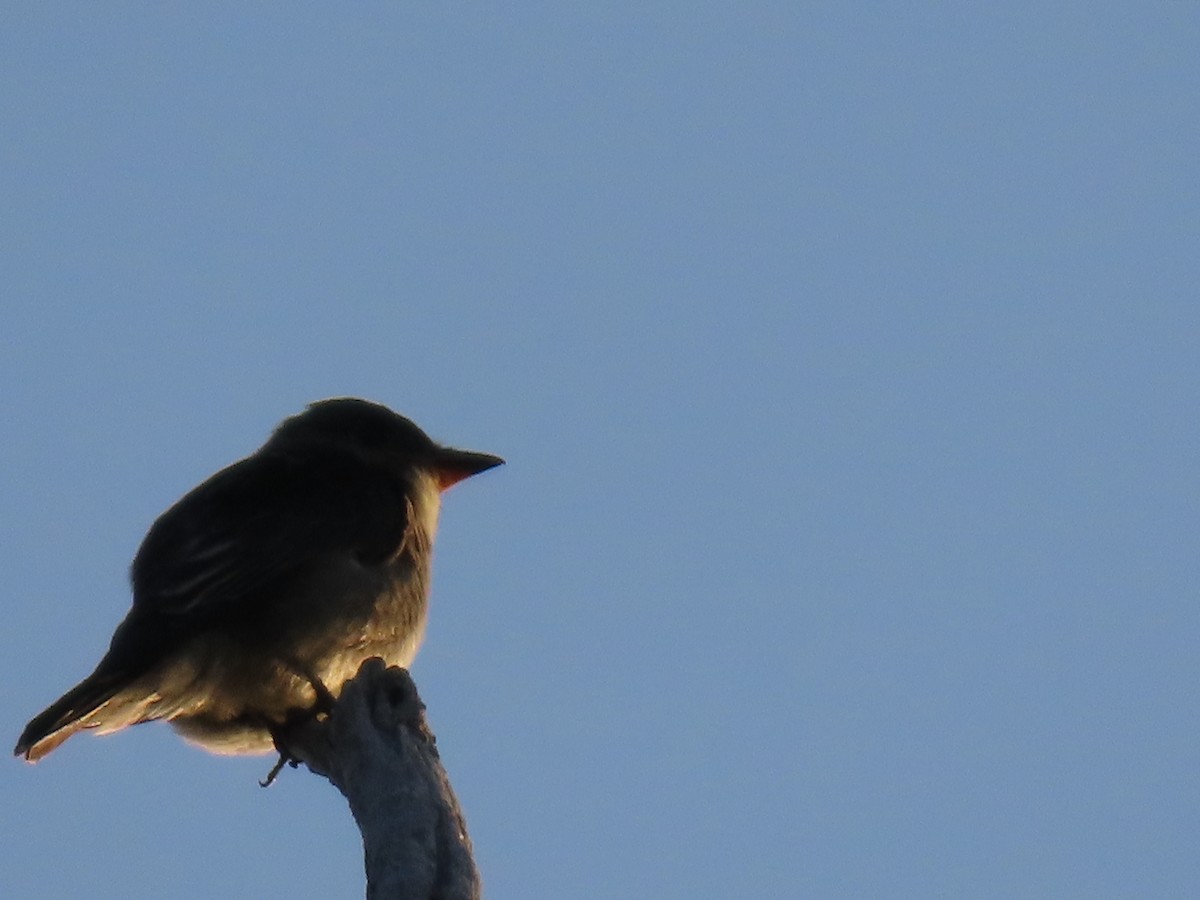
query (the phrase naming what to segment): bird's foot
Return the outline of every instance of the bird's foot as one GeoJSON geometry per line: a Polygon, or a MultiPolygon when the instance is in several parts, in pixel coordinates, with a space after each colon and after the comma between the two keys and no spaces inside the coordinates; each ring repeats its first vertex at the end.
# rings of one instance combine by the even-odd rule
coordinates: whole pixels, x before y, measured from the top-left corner
{"type": "Polygon", "coordinates": [[[259,782],[261,787],[266,788],[273,784],[285,765],[294,768],[298,767],[300,760],[290,748],[287,736],[291,727],[302,721],[308,721],[319,713],[311,713],[307,710],[297,710],[288,716],[282,724],[274,723],[266,723],[266,727],[271,737],[279,757],[265,778],[259,782]]]}
{"type": "Polygon", "coordinates": [[[283,723],[268,723],[267,728],[280,756],[264,780],[260,781],[260,785],[265,788],[274,783],[285,765],[296,769],[301,761],[289,747],[287,736],[294,729],[307,723],[327,719],[332,713],[337,699],[319,677],[309,667],[290,659],[287,664],[295,672],[305,678],[313,689],[316,697],[312,707],[290,710],[283,723]]]}
{"type": "Polygon", "coordinates": [[[281,750],[278,759],[269,772],[265,779],[259,781],[260,787],[266,788],[271,786],[276,780],[285,765],[289,765],[295,769],[298,765],[298,760],[290,756],[286,751],[281,750]]]}

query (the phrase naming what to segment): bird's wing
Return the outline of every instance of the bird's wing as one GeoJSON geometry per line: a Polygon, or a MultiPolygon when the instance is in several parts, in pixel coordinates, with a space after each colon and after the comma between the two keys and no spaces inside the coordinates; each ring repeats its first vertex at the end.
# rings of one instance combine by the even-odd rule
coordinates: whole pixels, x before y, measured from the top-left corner
{"type": "Polygon", "coordinates": [[[396,552],[404,540],[410,514],[403,483],[382,470],[371,468],[349,456],[330,454],[301,460],[259,453],[221,471],[182,498],[153,524],[136,556],[131,573],[134,595],[133,614],[156,618],[186,618],[195,626],[213,616],[247,611],[245,605],[265,602],[287,590],[305,568],[333,554],[352,554],[364,563],[381,561],[396,552]]]}

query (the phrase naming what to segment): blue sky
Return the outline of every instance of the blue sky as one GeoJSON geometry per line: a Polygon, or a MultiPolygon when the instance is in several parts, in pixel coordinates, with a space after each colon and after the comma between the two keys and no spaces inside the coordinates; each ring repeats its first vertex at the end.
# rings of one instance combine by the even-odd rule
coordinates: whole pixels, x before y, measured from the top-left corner
{"type": "MultiPolygon", "coordinates": [[[[493,897],[1186,897],[1200,884],[1197,444],[1200,16],[1189,4],[819,5],[796,4],[420,5],[150,5],[47,4],[4,11],[0,31],[0,387],[4,629],[0,706],[9,734],[93,667],[129,602],[124,570],[152,519],[194,483],[258,446],[278,420],[321,396],[364,395],[407,413],[440,440],[504,455],[509,465],[453,490],[443,511],[428,642],[414,667],[493,897]]],[[[76,738],[39,766],[0,765],[0,894],[7,896],[357,896],[362,849],[341,797],[319,778],[289,771],[269,792],[256,787],[270,761],[207,757],[158,725],[104,739],[76,738]]]]}

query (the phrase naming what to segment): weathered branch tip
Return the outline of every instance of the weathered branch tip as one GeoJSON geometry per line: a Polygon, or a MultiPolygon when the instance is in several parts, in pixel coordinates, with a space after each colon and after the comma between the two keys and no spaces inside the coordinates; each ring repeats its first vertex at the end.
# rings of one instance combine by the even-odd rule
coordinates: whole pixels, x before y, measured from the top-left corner
{"type": "Polygon", "coordinates": [[[381,658],[366,659],[355,677],[345,685],[330,716],[291,725],[283,736],[290,753],[315,773],[328,778],[346,798],[364,839],[368,898],[472,900],[481,896],[480,882],[462,812],[443,767],[414,682],[405,668],[387,667],[381,658]]]}

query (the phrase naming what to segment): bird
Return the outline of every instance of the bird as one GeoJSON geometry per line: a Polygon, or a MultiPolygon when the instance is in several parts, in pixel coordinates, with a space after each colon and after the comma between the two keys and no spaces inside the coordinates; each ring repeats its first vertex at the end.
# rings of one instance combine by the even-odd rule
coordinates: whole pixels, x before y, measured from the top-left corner
{"type": "Polygon", "coordinates": [[[383,405],[357,398],[339,397],[310,403],[303,411],[282,421],[258,451],[212,475],[166,510],[150,527],[131,564],[132,607],[115,630],[108,650],[91,674],[28,723],[13,753],[36,762],[79,731],[109,734],[146,721],[167,720],[184,739],[213,753],[231,755],[269,753],[278,748],[278,730],[296,714],[335,697],[367,658],[380,657],[390,666],[409,667],[422,641],[427,620],[432,550],[443,491],[462,480],[504,463],[501,457],[439,445],[410,420],[383,405]]]}

